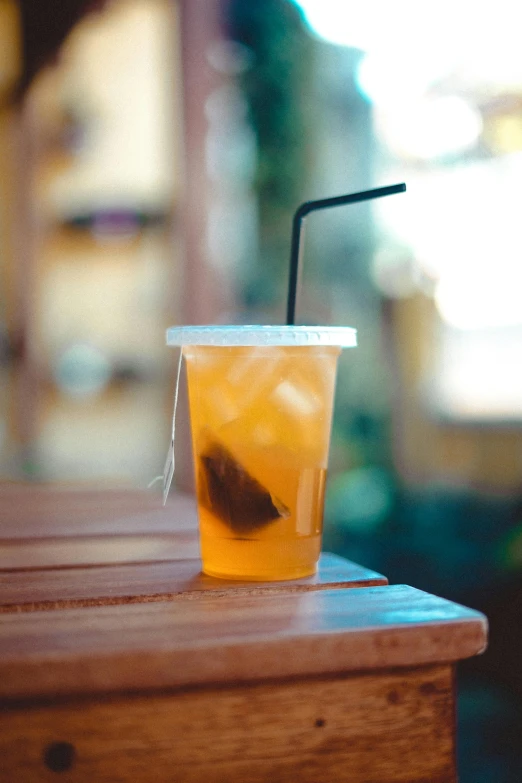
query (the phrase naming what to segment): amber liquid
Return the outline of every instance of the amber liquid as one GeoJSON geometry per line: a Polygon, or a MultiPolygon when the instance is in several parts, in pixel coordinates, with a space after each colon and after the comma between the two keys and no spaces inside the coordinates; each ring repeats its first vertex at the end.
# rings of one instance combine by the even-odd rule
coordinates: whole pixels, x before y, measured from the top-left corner
{"type": "Polygon", "coordinates": [[[210,575],[234,579],[273,580],[298,578],[315,573],[321,547],[324,496],[338,349],[334,347],[200,347],[185,347],[200,529],[201,552],[204,572],[210,575]]]}

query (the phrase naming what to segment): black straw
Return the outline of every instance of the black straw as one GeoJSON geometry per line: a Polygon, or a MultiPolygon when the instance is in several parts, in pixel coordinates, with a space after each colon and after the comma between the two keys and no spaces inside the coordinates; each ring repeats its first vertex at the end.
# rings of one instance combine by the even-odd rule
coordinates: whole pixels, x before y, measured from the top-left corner
{"type": "Polygon", "coordinates": [[[311,212],[332,207],[370,200],[406,191],[405,182],[394,185],[382,187],[361,192],[305,202],[299,206],[294,215],[292,227],[290,263],[287,308],[287,325],[295,325],[295,314],[298,278],[300,269],[301,241],[302,230],[304,218],[311,212]]]}

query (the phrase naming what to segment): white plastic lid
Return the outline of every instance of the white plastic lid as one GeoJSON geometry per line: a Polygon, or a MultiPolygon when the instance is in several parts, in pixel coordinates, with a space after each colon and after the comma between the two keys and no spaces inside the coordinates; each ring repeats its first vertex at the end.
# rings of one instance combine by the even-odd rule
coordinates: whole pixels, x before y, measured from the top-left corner
{"type": "Polygon", "coordinates": [[[304,326],[270,325],[266,326],[250,325],[210,325],[208,326],[188,326],[172,327],[167,330],[167,345],[172,346],[309,346],[324,346],[353,347],[357,345],[356,329],[350,327],[330,326],[304,326]]]}

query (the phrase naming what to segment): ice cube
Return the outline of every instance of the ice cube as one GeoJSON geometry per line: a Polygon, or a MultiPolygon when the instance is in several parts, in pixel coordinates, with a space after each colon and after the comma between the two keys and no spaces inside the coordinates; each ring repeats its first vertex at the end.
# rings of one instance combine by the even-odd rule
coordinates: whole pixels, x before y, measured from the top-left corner
{"type": "Polygon", "coordinates": [[[215,387],[210,404],[214,411],[220,421],[229,421],[235,419],[239,413],[236,401],[233,398],[226,390],[215,387]]]}
{"type": "Polygon", "coordinates": [[[258,377],[266,375],[270,376],[273,374],[275,365],[280,361],[280,357],[274,348],[267,357],[266,348],[254,347],[247,347],[244,351],[233,363],[227,377],[230,382],[234,385],[242,384],[246,379],[250,380],[254,375],[258,377]]]}
{"type": "Polygon", "coordinates": [[[310,389],[302,386],[298,387],[289,381],[285,380],[278,384],[273,394],[279,406],[286,409],[290,414],[310,417],[322,409],[322,400],[310,389]]]}
{"type": "Polygon", "coordinates": [[[277,434],[274,427],[265,422],[257,422],[252,432],[252,440],[255,445],[265,447],[270,446],[277,442],[277,434]]]}

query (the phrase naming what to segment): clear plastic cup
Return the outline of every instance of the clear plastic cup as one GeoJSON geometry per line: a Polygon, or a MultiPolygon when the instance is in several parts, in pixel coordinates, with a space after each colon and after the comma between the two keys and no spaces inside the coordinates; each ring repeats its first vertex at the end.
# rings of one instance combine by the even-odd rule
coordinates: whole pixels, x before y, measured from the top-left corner
{"type": "Polygon", "coordinates": [[[356,330],[345,327],[264,326],[200,326],[196,327],[173,327],[167,331],[167,345],[181,346],[186,362],[203,572],[216,577],[249,580],[287,580],[315,574],[321,547],[324,498],[338,357],[342,348],[356,346],[356,330]]]}

